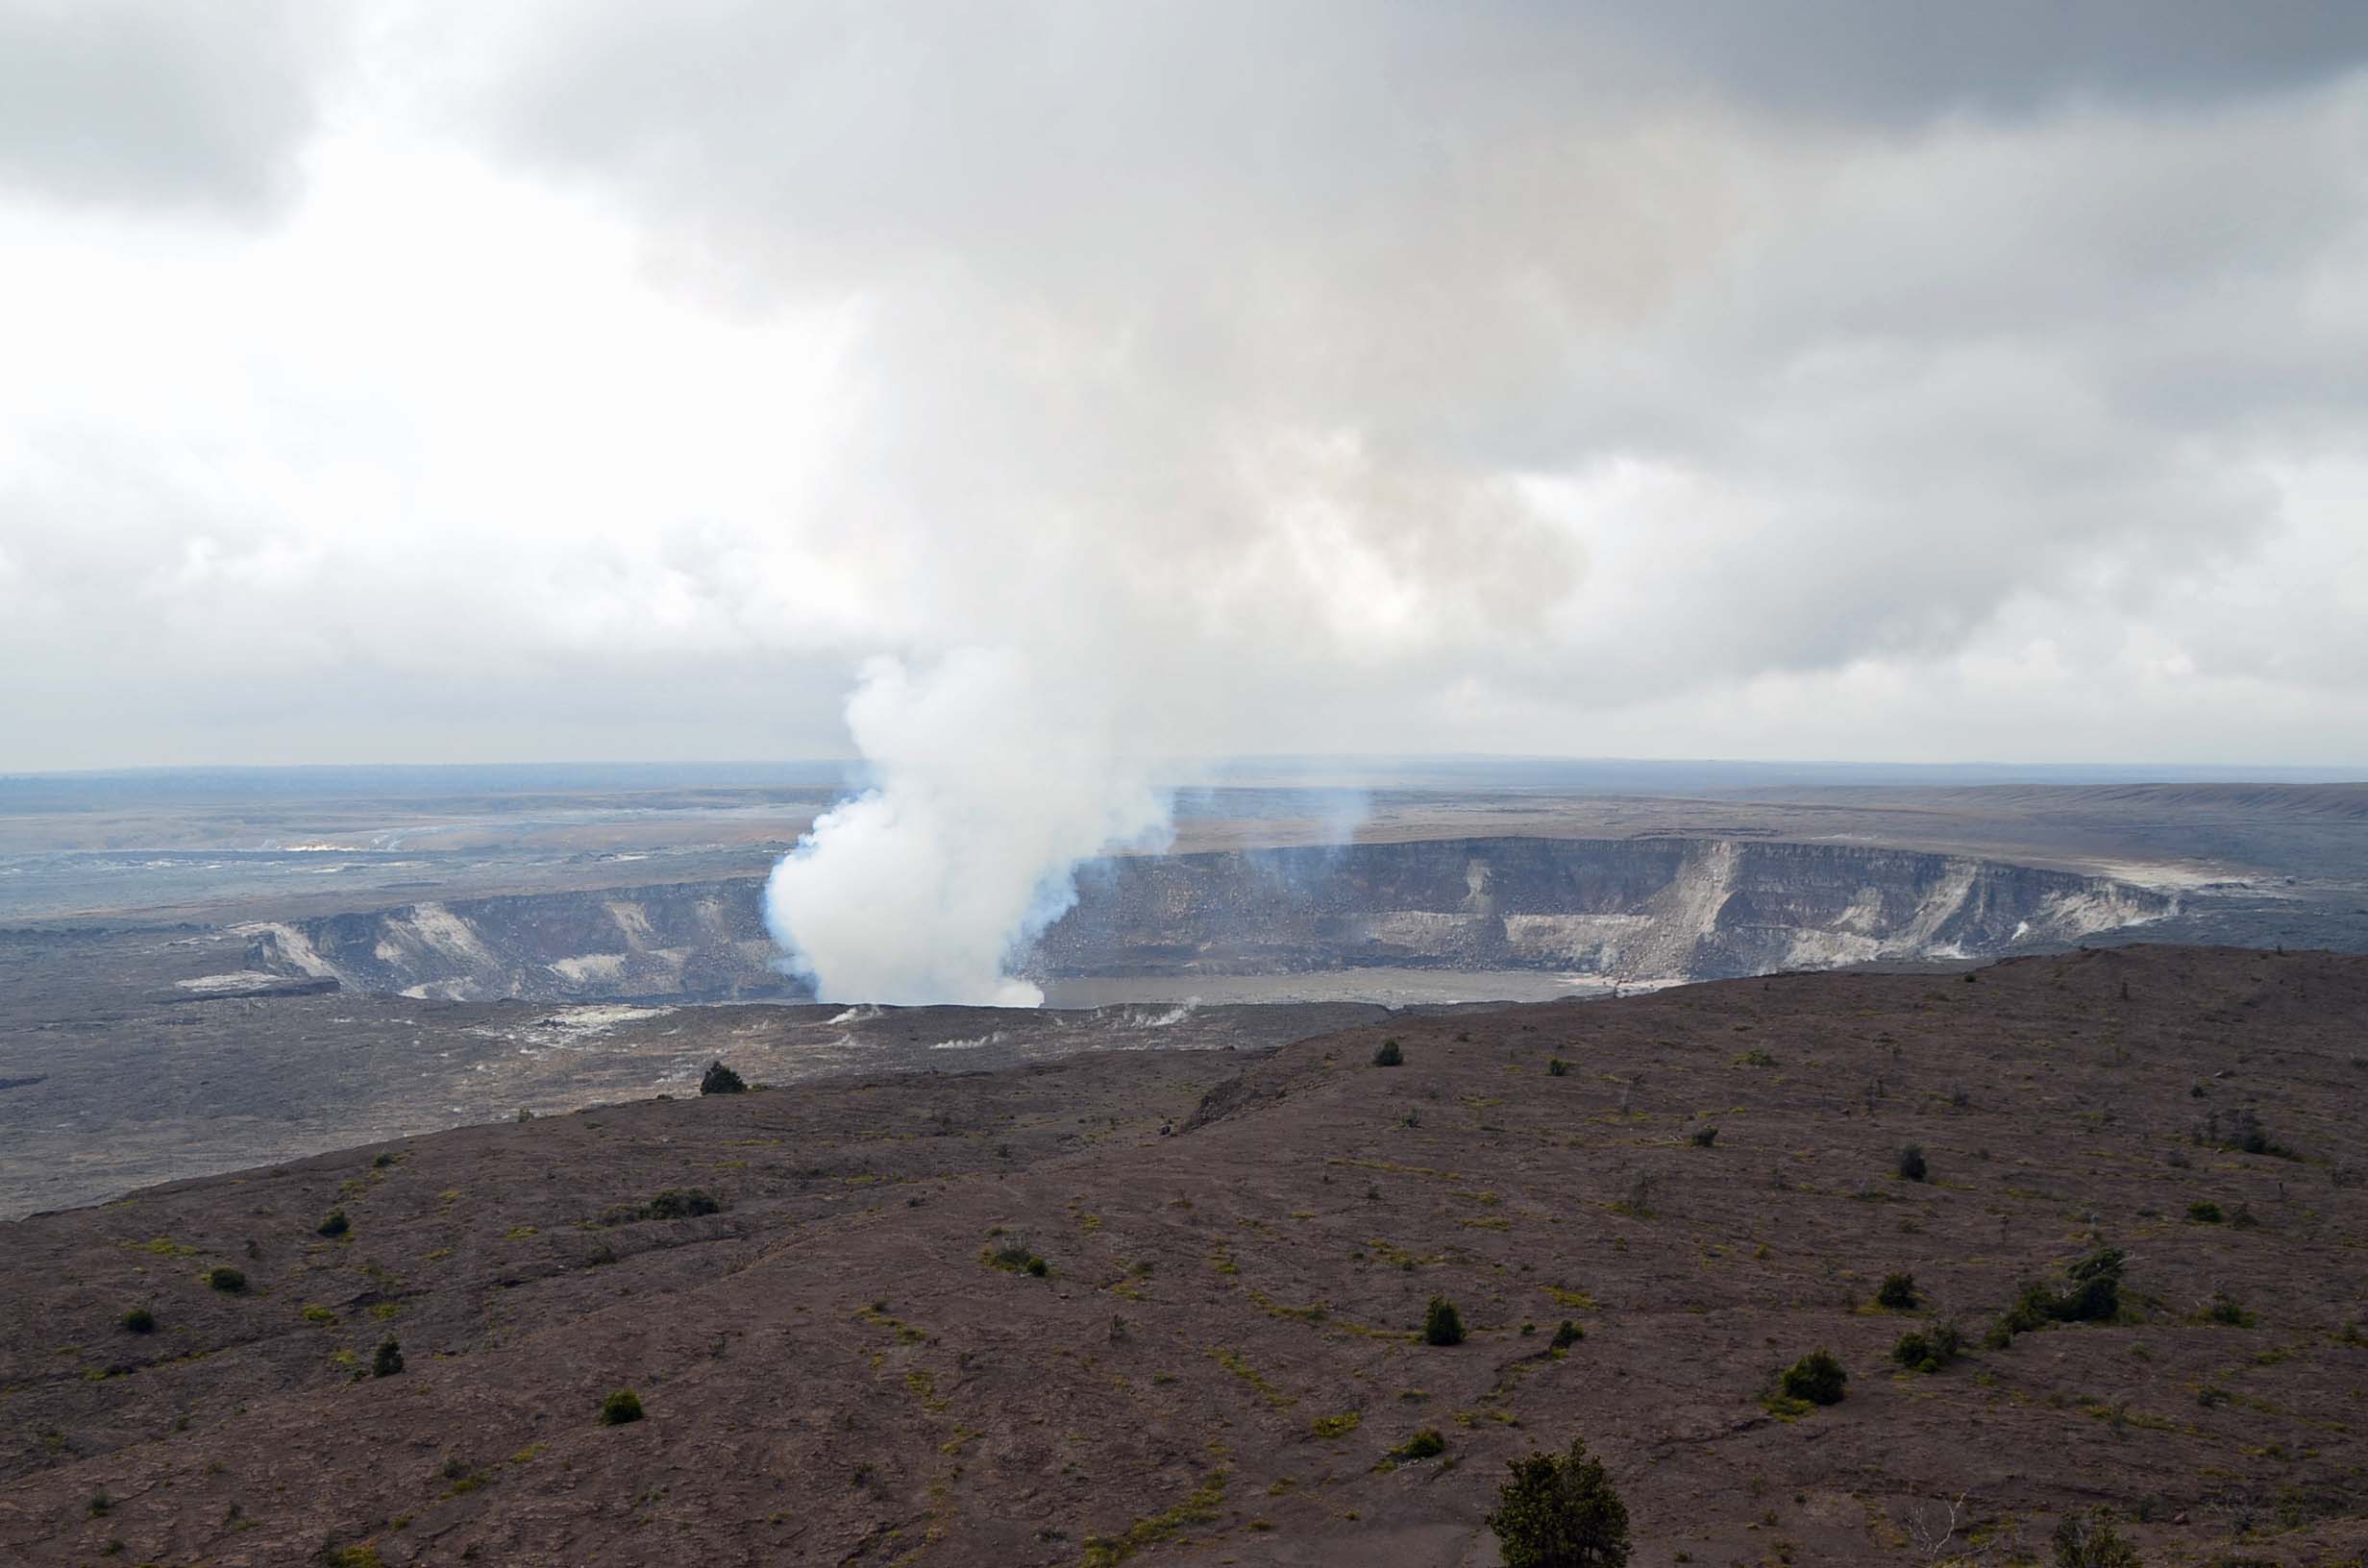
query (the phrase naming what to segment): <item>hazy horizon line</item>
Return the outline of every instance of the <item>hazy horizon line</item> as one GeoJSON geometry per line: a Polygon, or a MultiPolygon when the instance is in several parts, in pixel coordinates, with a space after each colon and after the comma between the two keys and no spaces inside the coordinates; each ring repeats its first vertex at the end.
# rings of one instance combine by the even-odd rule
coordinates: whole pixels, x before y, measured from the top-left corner
{"type": "MultiPolygon", "coordinates": [[[[1972,757],[1938,761],[1817,757],[1641,756],[1486,751],[1376,752],[1238,753],[1209,759],[1167,758],[1180,775],[1170,788],[1240,787],[1227,773],[1259,770],[1310,771],[1328,768],[1399,770],[1500,768],[1586,770],[1708,769],[1752,772],[1810,770],[1834,772],[2105,774],[2124,782],[2368,782],[2368,763],[2190,763],[2095,760],[2048,762],[1972,757]]],[[[0,784],[213,777],[330,775],[366,773],[450,774],[462,773],[525,774],[577,772],[705,773],[799,770],[858,777],[866,767],[857,756],[816,756],[651,759],[582,757],[515,760],[154,763],[78,768],[0,769],[0,784]]]]}

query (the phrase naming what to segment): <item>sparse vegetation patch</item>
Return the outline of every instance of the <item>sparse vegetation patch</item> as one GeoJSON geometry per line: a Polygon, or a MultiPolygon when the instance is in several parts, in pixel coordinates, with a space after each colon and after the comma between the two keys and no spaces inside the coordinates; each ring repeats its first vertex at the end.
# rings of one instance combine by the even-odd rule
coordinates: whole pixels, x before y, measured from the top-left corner
{"type": "Polygon", "coordinates": [[[726,1207],[722,1200],[702,1188],[669,1188],[661,1190],[645,1204],[614,1206],[602,1215],[599,1223],[604,1226],[615,1226],[653,1220],[670,1220],[700,1216],[721,1213],[726,1207]]]}
{"type": "Polygon", "coordinates": [[[1415,1433],[1404,1442],[1390,1451],[1392,1457],[1401,1460],[1414,1461],[1435,1457],[1444,1452],[1447,1445],[1441,1432],[1436,1429],[1425,1429],[1415,1433]]]}
{"type": "Polygon", "coordinates": [[[1135,1520],[1125,1531],[1114,1536],[1087,1536],[1082,1568],[1115,1568],[1138,1553],[1192,1526],[1216,1521],[1226,1492],[1228,1473],[1221,1468],[1212,1472],[1193,1493],[1162,1513],[1135,1520]]]}

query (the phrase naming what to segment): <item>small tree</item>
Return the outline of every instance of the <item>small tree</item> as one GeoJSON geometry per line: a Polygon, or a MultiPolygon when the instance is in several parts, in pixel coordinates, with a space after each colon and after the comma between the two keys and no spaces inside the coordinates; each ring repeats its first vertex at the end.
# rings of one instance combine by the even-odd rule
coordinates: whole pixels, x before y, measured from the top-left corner
{"type": "Polygon", "coordinates": [[[2070,1287],[2062,1296],[2056,1315],[2065,1321],[2111,1321],[2120,1313],[2119,1286],[2127,1254],[2119,1248],[2102,1247],[2066,1267],[2070,1287]]]}
{"type": "Polygon", "coordinates": [[[1920,1144],[1911,1143],[1901,1147],[1897,1152],[1895,1168],[1900,1177],[1909,1181],[1921,1182],[1927,1180],[1928,1163],[1920,1144]]]}
{"type": "Polygon", "coordinates": [[[1512,1462],[1510,1479],[1500,1487],[1497,1508],[1486,1517],[1497,1538],[1504,1568],[1624,1568],[1631,1552],[1627,1511],[1599,1461],[1588,1458],[1583,1439],[1574,1439],[1566,1455],[1535,1453],[1512,1462]]]}
{"type": "Polygon", "coordinates": [[[326,1237],[334,1238],[345,1235],[350,1229],[350,1220],[342,1209],[332,1210],[316,1230],[316,1234],[326,1237]]]}
{"type": "Polygon", "coordinates": [[[1914,1309],[1920,1300],[1912,1273],[1895,1272],[1887,1275],[1876,1292],[1876,1303],[1887,1310],[1907,1311],[1914,1309]]]}
{"type": "Polygon", "coordinates": [[[1403,1055],[1399,1043],[1395,1038],[1385,1039],[1372,1057],[1372,1066],[1379,1067],[1393,1067],[1402,1065],[1403,1055]]]}
{"type": "Polygon", "coordinates": [[[742,1078],[732,1069],[716,1060],[711,1063],[702,1078],[700,1089],[701,1094],[736,1093],[745,1091],[746,1086],[742,1078]]]}
{"type": "Polygon", "coordinates": [[[401,1373],[405,1368],[398,1339],[389,1338],[381,1342],[376,1351],[372,1367],[372,1376],[383,1378],[401,1373]]]}
{"type": "Polygon", "coordinates": [[[1443,1296],[1434,1296],[1428,1304],[1423,1334],[1425,1343],[1434,1346],[1452,1346],[1462,1343],[1466,1335],[1459,1312],[1451,1301],[1443,1296]]]}
{"type": "Polygon", "coordinates": [[[246,1289],[247,1282],[242,1270],[228,1265],[218,1265],[210,1269],[205,1277],[207,1284],[214,1290],[231,1294],[242,1293],[246,1289]]]}
{"type": "Polygon", "coordinates": [[[637,1394],[629,1389],[619,1389],[609,1394],[603,1403],[599,1417],[601,1424],[612,1426],[630,1423],[642,1419],[644,1412],[637,1394]]]}
{"type": "Polygon", "coordinates": [[[151,1310],[144,1306],[132,1309],[125,1313],[121,1321],[126,1332],[142,1335],[152,1333],[156,1330],[156,1320],[151,1310]]]}

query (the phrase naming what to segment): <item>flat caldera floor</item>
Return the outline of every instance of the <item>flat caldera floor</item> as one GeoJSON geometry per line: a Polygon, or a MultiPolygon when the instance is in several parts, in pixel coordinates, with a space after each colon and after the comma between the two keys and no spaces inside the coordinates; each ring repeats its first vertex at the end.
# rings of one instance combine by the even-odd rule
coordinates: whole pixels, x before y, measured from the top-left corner
{"type": "Polygon", "coordinates": [[[1640,1564],[2037,1559],[2065,1510],[2109,1507],[2153,1562],[2353,1562],[2368,1544],[2367,1198],[2359,1125],[2368,1091],[2368,958],[2139,947],[2020,960],[1963,976],[1824,974],[1721,983],[1630,998],[1393,1018],[1273,1050],[1102,1052],[984,1074],[834,1079],[769,1091],[643,1102],[383,1143],[0,1227],[0,1561],[201,1564],[995,1563],[1487,1564],[1498,1560],[1485,1518],[1512,1458],[1585,1438],[1629,1504],[1640,1564]],[[1985,1347],[2019,1289],[2108,1246],[2126,1250],[2117,1318],[2046,1325],[1985,1347]],[[1845,1399],[1820,1408],[1777,1397],[1777,1371],[1822,1347],[1848,1371],[1845,1399]],[[1896,1342],[1956,1319],[1966,1354],[1929,1372],[1895,1362],[1896,1342]],[[1462,1344],[1422,1342],[1433,1297],[1458,1309],[1462,1344]],[[1912,1275],[1914,1308],[1875,1304],[1888,1274],[1912,1275]],[[603,1401],[627,1388],[642,1419],[604,1426],[603,1401]],[[1427,1429],[1443,1453],[1392,1457],[1427,1429]],[[390,1339],[402,1369],[371,1375],[390,1339]]]}

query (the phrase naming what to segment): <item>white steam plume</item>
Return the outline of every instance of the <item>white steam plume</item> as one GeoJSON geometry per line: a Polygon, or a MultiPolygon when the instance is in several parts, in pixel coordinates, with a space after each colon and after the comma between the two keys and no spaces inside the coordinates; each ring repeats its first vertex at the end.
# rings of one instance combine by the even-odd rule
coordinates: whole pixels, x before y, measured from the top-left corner
{"type": "Polygon", "coordinates": [[[848,705],[849,726],[878,782],[826,814],[771,875],[764,899],[768,927],[826,1001],[1035,1006],[1043,1000],[1039,988],[1008,973],[1010,959],[1073,904],[1075,863],[1112,845],[1163,847],[1169,829],[1169,802],[1096,705],[1091,682],[1038,668],[1038,660],[1013,649],[958,649],[920,674],[892,658],[873,661],[848,705]]]}
{"type": "Polygon", "coordinates": [[[749,623],[873,655],[847,712],[874,788],[826,814],[768,885],[771,930],[830,1001],[1035,1003],[1012,961],[1068,906],[1080,859],[1164,833],[1166,759],[1375,746],[1376,691],[1392,689],[1446,730],[1500,718],[1505,698],[1464,674],[1479,662],[1559,690],[1568,678],[1542,633],[1573,601],[1583,553],[1568,523],[1539,504],[1529,437],[1501,438],[1482,410],[1526,415],[1583,362],[1587,337],[1658,306],[1693,233],[1722,229],[1729,205],[1696,135],[1649,125],[1589,137],[1557,118],[1573,99],[1567,79],[1535,83],[1536,103],[1503,101],[1491,70],[1431,106],[1433,135],[1410,135],[1400,63],[1433,54],[1429,23],[1405,35],[1339,28],[1295,7],[1269,8],[1279,34],[1246,53],[1198,8],[1048,7],[1024,23],[955,11],[925,30],[863,5],[834,10],[826,29],[784,23],[771,7],[719,0],[731,25],[684,33],[624,6],[571,39],[516,132],[536,156],[618,180],[656,234],[655,262],[678,285],[734,307],[833,308],[831,422],[766,549],[778,597],[747,604],[749,623]],[[1159,108],[1178,71],[1194,87],[1180,119],[1159,108]]]}

